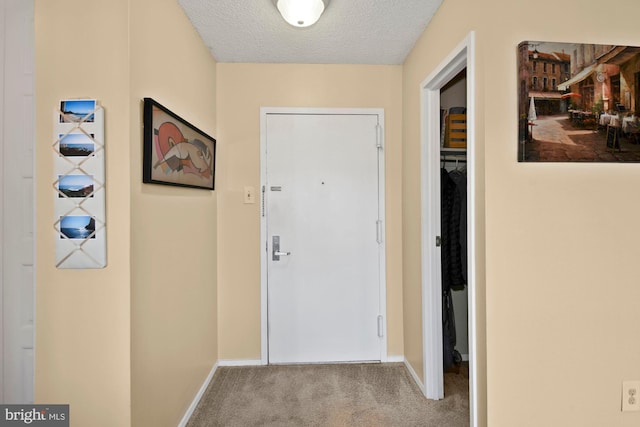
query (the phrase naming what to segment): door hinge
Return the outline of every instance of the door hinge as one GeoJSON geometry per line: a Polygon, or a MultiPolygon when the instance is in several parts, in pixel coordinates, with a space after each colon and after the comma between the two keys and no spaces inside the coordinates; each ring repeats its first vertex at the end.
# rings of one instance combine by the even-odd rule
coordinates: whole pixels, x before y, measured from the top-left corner
{"type": "Polygon", "coordinates": [[[264,217],[265,217],[265,196],[266,186],[263,185],[261,189],[261,212],[262,210],[261,216],[264,217]]]}
{"type": "Polygon", "coordinates": [[[380,124],[376,124],[376,148],[381,149],[383,148],[382,143],[382,126],[381,128],[380,124]]]}
{"type": "Polygon", "coordinates": [[[376,241],[379,245],[380,244],[383,242],[382,237],[383,233],[382,226],[382,222],[381,220],[377,220],[376,223],[376,241]]]}
{"type": "Polygon", "coordinates": [[[384,336],[383,321],[383,316],[381,315],[380,314],[377,318],[377,323],[378,335],[379,337],[383,337],[384,336]]]}
{"type": "Polygon", "coordinates": [[[440,247],[442,244],[442,240],[441,236],[436,236],[436,247],[440,247]]]}

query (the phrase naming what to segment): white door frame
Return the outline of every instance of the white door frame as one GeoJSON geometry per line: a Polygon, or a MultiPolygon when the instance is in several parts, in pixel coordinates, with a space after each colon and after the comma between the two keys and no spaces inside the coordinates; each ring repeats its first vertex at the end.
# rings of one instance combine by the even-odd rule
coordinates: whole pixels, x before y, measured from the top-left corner
{"type": "Polygon", "coordinates": [[[35,140],[34,73],[34,0],[11,0],[0,3],[0,101],[7,108],[0,108],[0,152],[4,153],[0,158],[0,365],[0,403],[33,403],[35,382],[34,355],[35,318],[27,316],[35,316],[35,255],[34,232],[35,228],[34,163],[35,140]],[[12,340],[18,338],[21,349],[31,350],[30,361],[25,363],[23,358],[17,362],[14,354],[8,356],[9,352],[14,352],[16,341],[4,346],[8,336],[12,340]],[[26,321],[31,323],[31,332],[25,332],[22,327],[26,321]],[[20,141],[20,151],[16,150],[15,141],[20,141]],[[17,188],[21,196],[15,196],[17,188]]]}
{"type": "Polygon", "coordinates": [[[469,331],[470,399],[471,427],[477,426],[477,397],[476,292],[476,180],[475,95],[476,91],[475,76],[475,37],[472,31],[440,64],[421,84],[421,199],[422,221],[422,297],[424,381],[426,397],[430,399],[442,399],[444,395],[443,373],[442,304],[441,266],[437,264],[440,248],[436,247],[436,238],[440,225],[439,200],[440,196],[440,90],[462,70],[467,69],[467,175],[468,285],[469,298],[468,307],[469,331]]]}
{"type": "Polygon", "coordinates": [[[379,199],[378,203],[379,217],[381,221],[381,231],[382,241],[379,246],[380,312],[383,316],[381,352],[381,362],[387,362],[387,330],[386,289],[386,246],[385,231],[386,227],[385,216],[385,189],[384,138],[384,109],[372,108],[309,108],[287,107],[261,107],[260,112],[260,237],[261,283],[261,364],[268,365],[268,311],[267,288],[267,271],[268,255],[267,248],[268,240],[267,231],[266,204],[265,197],[269,196],[265,190],[267,183],[266,153],[267,147],[267,114],[296,114],[319,115],[323,114],[340,115],[377,115],[379,126],[379,142],[382,147],[378,162],[378,177],[379,199]]]}
{"type": "MultiPolygon", "coordinates": [[[[5,403],[4,390],[4,313],[4,275],[0,273],[0,317],[2,320],[0,330],[0,359],[2,359],[0,363],[0,402],[5,403]]],[[[5,13],[6,3],[0,4],[0,22],[2,25],[0,32],[0,102],[4,103],[4,89],[5,81],[4,74],[5,48],[6,38],[5,34],[6,28],[6,11],[5,13]]],[[[0,159],[0,272],[4,271],[4,251],[10,248],[5,248],[6,244],[4,234],[4,169],[3,155],[0,159]]],[[[3,106],[0,116],[0,153],[4,153],[4,119],[5,111],[3,106]]]]}

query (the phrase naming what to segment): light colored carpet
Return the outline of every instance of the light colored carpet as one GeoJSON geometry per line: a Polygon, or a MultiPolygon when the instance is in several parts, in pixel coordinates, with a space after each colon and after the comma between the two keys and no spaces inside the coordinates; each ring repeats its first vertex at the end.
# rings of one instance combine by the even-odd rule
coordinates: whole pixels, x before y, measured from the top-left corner
{"type": "Polygon", "coordinates": [[[225,367],[219,368],[186,427],[205,427],[220,426],[231,427],[272,426],[284,427],[321,426],[402,427],[433,426],[460,427],[469,426],[468,376],[463,373],[445,373],[445,399],[440,401],[426,400],[402,363],[381,364],[298,365],[292,366],[237,367],[225,367]]]}

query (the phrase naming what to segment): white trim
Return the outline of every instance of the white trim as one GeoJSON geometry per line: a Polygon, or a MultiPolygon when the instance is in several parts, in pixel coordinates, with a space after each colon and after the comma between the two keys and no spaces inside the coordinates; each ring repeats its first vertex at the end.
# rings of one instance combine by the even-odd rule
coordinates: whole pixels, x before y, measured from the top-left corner
{"type": "Polygon", "coordinates": [[[469,360],[469,354],[463,354],[461,355],[462,361],[468,362],[469,360]]]}
{"type": "MultiPolygon", "coordinates": [[[[383,315],[382,328],[382,335],[380,353],[380,362],[388,362],[387,347],[388,342],[387,333],[386,287],[386,203],[385,190],[386,186],[385,163],[385,152],[386,148],[385,139],[385,117],[383,109],[368,109],[363,111],[368,114],[374,114],[378,116],[379,136],[380,149],[378,155],[378,217],[381,222],[381,232],[382,240],[378,247],[379,252],[379,315],[383,315]]],[[[358,114],[352,112],[348,114],[358,114]]]]}
{"type": "Polygon", "coordinates": [[[405,359],[404,364],[407,369],[411,375],[419,389],[420,389],[422,393],[426,395],[426,391],[424,385],[409,362],[405,359]]]}
{"type": "Polygon", "coordinates": [[[178,427],[185,427],[192,415],[209,385],[220,363],[216,362],[200,388],[196,394],[194,398],[178,425],[178,427]]]}
{"type": "Polygon", "coordinates": [[[266,206],[266,170],[267,160],[266,156],[267,114],[276,110],[274,109],[261,107],[260,112],[260,258],[261,290],[261,364],[268,365],[268,308],[267,269],[268,259],[267,247],[266,206]]]}
{"type": "Polygon", "coordinates": [[[405,358],[404,355],[391,355],[387,357],[387,363],[401,363],[405,362],[405,358]]]}
{"type": "Polygon", "coordinates": [[[36,287],[35,214],[36,210],[35,189],[35,101],[34,63],[35,53],[34,30],[34,0],[5,0],[0,7],[0,104],[11,108],[0,108],[0,207],[0,319],[0,368],[0,402],[18,401],[25,404],[34,402],[35,382],[36,287]],[[27,309],[27,304],[33,320],[28,327],[18,317],[22,318],[15,309],[27,309]],[[20,152],[8,143],[16,138],[21,141],[20,152]],[[10,161],[17,158],[30,159],[29,163],[10,161]],[[21,196],[28,193],[30,197],[16,197],[16,189],[20,189],[21,196]],[[24,300],[21,295],[29,298],[24,300]]]}
{"type": "Polygon", "coordinates": [[[266,157],[267,114],[345,115],[378,115],[378,123],[381,128],[381,141],[382,147],[378,165],[379,169],[378,180],[379,193],[378,210],[379,218],[382,222],[382,242],[379,246],[380,262],[380,303],[379,312],[383,317],[383,336],[381,340],[381,347],[380,362],[388,362],[387,351],[388,347],[387,328],[386,275],[386,219],[385,190],[386,186],[385,175],[385,122],[384,109],[378,108],[317,108],[295,107],[260,107],[260,208],[260,258],[261,280],[261,364],[268,365],[268,326],[267,275],[267,265],[268,259],[267,246],[266,208],[263,203],[266,196],[263,190],[267,182],[266,157]]]}
{"type": "Polygon", "coordinates": [[[430,399],[442,399],[444,395],[443,374],[428,376],[427,373],[438,372],[442,373],[443,366],[442,353],[442,328],[427,326],[439,323],[436,319],[442,319],[440,248],[435,246],[436,236],[440,235],[440,227],[441,215],[438,206],[440,182],[439,169],[427,166],[439,163],[439,152],[440,128],[439,119],[431,113],[440,109],[439,90],[427,90],[423,88],[421,96],[421,132],[422,136],[421,157],[421,207],[422,217],[421,232],[422,260],[421,266],[422,276],[422,312],[423,334],[423,367],[425,386],[425,396],[430,399]],[[437,145],[432,141],[438,141],[437,145]]]}
{"type": "Polygon", "coordinates": [[[476,132],[476,66],[475,35],[473,31],[468,35],[467,42],[467,103],[472,107],[467,109],[467,127],[472,130],[468,134],[468,140],[470,145],[467,151],[467,158],[468,162],[467,171],[472,177],[468,186],[467,200],[468,204],[467,211],[467,225],[468,235],[467,239],[468,249],[468,268],[469,274],[468,279],[469,299],[468,307],[470,382],[470,427],[478,426],[478,416],[477,345],[477,287],[476,247],[477,241],[476,218],[477,197],[476,176],[477,153],[476,132]]]}
{"type": "Polygon", "coordinates": [[[0,105],[2,105],[0,117],[0,158],[0,319],[4,319],[0,325],[0,402],[5,402],[4,391],[4,362],[5,358],[4,353],[5,327],[4,316],[4,273],[4,260],[5,246],[7,246],[6,251],[10,250],[4,236],[4,174],[4,117],[7,111],[3,108],[5,104],[4,91],[5,80],[4,76],[5,62],[6,25],[5,19],[7,3],[3,1],[0,7],[0,37],[0,105]]]}
{"type": "Polygon", "coordinates": [[[475,167],[476,163],[475,113],[476,107],[475,34],[471,31],[465,38],[420,85],[421,97],[421,196],[422,222],[422,273],[423,341],[425,396],[431,399],[440,399],[444,397],[444,391],[442,367],[441,288],[440,269],[436,262],[439,258],[439,250],[435,245],[435,238],[440,228],[440,211],[433,208],[435,198],[439,197],[439,162],[440,140],[439,126],[440,108],[440,89],[452,78],[465,68],[467,69],[467,168],[468,182],[467,186],[468,278],[469,300],[468,304],[469,332],[470,392],[470,427],[477,427],[478,419],[477,407],[476,308],[477,301],[476,292],[476,177],[475,167]]]}
{"type": "Polygon", "coordinates": [[[252,366],[261,366],[266,364],[259,359],[253,359],[255,360],[247,359],[229,359],[225,360],[219,360],[217,364],[221,367],[231,367],[252,366]]]}
{"type": "Polygon", "coordinates": [[[290,115],[294,114],[303,115],[377,115],[384,116],[384,108],[318,108],[296,107],[261,107],[260,110],[261,117],[267,114],[283,114],[290,115]]]}

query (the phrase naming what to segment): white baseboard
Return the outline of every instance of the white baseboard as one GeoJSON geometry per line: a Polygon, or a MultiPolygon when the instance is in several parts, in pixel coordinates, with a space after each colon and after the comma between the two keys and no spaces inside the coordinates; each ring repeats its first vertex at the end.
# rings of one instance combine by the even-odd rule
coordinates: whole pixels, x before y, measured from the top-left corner
{"type": "Polygon", "coordinates": [[[469,360],[469,354],[462,354],[461,357],[462,357],[462,361],[468,362],[469,360]]]}
{"type": "Polygon", "coordinates": [[[243,359],[229,359],[225,360],[219,360],[218,365],[222,367],[243,366],[262,366],[263,364],[260,359],[255,360],[243,359]]]}
{"type": "Polygon", "coordinates": [[[420,378],[417,375],[410,363],[405,359],[404,358],[404,363],[414,380],[416,384],[425,396],[426,396],[426,390],[424,385],[420,378]]]}
{"type": "Polygon", "coordinates": [[[204,394],[216,371],[220,363],[216,362],[200,388],[194,398],[192,402],[185,413],[183,417],[177,427],[185,427],[193,414],[200,400],[204,394]]]}
{"type": "MultiPolygon", "coordinates": [[[[246,366],[261,366],[265,364],[259,359],[254,360],[248,359],[227,359],[225,360],[220,360],[217,362],[218,366],[223,367],[246,366]]],[[[389,363],[401,363],[405,362],[404,356],[400,355],[392,355],[388,356],[386,362],[389,363]]],[[[351,362],[354,363],[363,363],[361,362],[351,362]]]]}
{"type": "MultiPolygon", "coordinates": [[[[224,360],[218,360],[218,366],[261,366],[265,364],[259,359],[228,359],[224,360]]],[[[405,363],[404,356],[387,356],[387,363],[405,363]]],[[[353,362],[356,363],[362,363],[360,362],[353,362]]]]}

